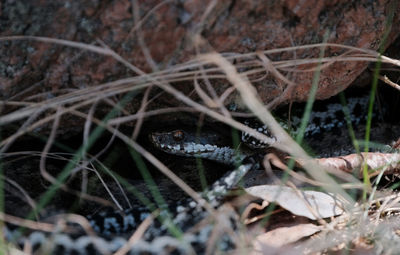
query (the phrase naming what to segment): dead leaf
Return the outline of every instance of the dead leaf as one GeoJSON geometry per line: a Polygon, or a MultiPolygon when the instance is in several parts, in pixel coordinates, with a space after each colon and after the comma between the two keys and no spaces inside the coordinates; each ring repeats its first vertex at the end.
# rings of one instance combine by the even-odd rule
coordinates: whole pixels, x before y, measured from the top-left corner
{"type": "Polygon", "coordinates": [[[315,220],[339,215],[343,213],[342,207],[340,201],[339,201],[331,195],[326,193],[315,191],[305,191],[295,190],[289,187],[276,185],[262,185],[251,187],[244,189],[250,194],[260,198],[269,202],[274,202],[294,214],[300,216],[304,216],[310,219],[315,220]]]}
{"type": "Polygon", "coordinates": [[[253,244],[256,251],[257,250],[262,251],[264,246],[278,248],[283,246],[297,241],[305,237],[307,237],[321,230],[318,226],[308,223],[310,224],[301,224],[289,227],[282,227],[278,228],[257,236],[253,244]]]}

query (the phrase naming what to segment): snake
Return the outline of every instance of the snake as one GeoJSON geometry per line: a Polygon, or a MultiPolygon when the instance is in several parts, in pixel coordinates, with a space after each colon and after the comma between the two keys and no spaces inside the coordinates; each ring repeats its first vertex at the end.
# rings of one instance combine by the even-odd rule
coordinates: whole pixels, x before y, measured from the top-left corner
{"type": "MultiPolygon", "coordinates": [[[[209,189],[199,194],[200,200],[185,198],[172,205],[167,205],[160,209],[160,215],[165,219],[162,223],[156,220],[145,232],[142,238],[133,244],[128,243],[128,239],[122,235],[134,232],[141,222],[150,216],[151,212],[144,207],[130,209],[123,211],[102,212],[94,216],[86,216],[93,230],[99,235],[92,236],[82,233],[76,237],[66,233],[46,233],[42,231],[34,231],[28,235],[18,239],[17,244],[22,245],[28,241],[35,250],[39,250],[46,254],[108,254],[116,252],[125,245],[128,250],[127,254],[166,254],[172,251],[177,254],[204,254],[208,238],[213,229],[212,222],[196,231],[189,231],[195,224],[211,215],[203,206],[207,202],[214,210],[220,206],[225,196],[249,170],[258,168],[258,162],[255,161],[255,157],[250,157],[240,154],[232,148],[214,146],[209,145],[210,139],[196,139],[194,134],[181,130],[176,130],[171,132],[151,133],[150,138],[155,146],[169,153],[180,155],[167,149],[171,148],[176,149],[179,143],[183,145],[183,151],[187,151],[187,156],[197,156],[218,161],[222,163],[236,166],[211,185],[209,189]],[[170,231],[171,227],[179,230],[183,234],[178,237],[173,236],[170,231]],[[161,142],[169,140],[171,145],[165,145],[161,142]],[[216,158],[211,155],[214,150],[216,158]]],[[[227,234],[221,236],[217,246],[219,250],[226,251],[235,247],[233,242],[227,234]]],[[[18,230],[11,230],[5,226],[3,231],[6,240],[15,240],[18,230]]],[[[238,219],[227,219],[228,224],[235,230],[238,226],[234,224],[238,219]]]]}
{"type": "MultiPolygon", "coordinates": [[[[184,198],[173,204],[166,205],[158,211],[163,221],[154,220],[144,233],[142,238],[131,244],[126,236],[135,231],[140,224],[153,213],[145,207],[138,207],[122,211],[106,211],[86,217],[97,235],[88,235],[84,233],[76,236],[64,233],[46,233],[42,231],[34,231],[28,235],[17,238],[17,244],[30,243],[35,250],[43,249],[50,254],[107,254],[115,252],[122,247],[127,248],[127,254],[167,254],[171,252],[178,254],[196,253],[201,254],[205,253],[209,236],[213,229],[212,221],[193,231],[193,226],[210,216],[210,211],[205,209],[204,204],[208,203],[212,208],[217,209],[222,205],[224,198],[246,173],[259,167],[260,158],[264,154],[256,153],[251,153],[252,149],[261,149],[270,146],[270,141],[276,139],[266,125],[253,121],[246,120],[244,123],[256,131],[264,134],[269,138],[268,142],[256,139],[249,133],[242,132],[241,140],[250,150],[241,150],[227,146],[219,145],[219,135],[208,131],[200,134],[181,129],[150,133],[149,139],[156,148],[167,153],[178,156],[203,158],[232,166],[232,170],[227,172],[205,191],[199,193],[200,201],[192,198],[184,198]],[[173,236],[171,229],[178,229],[178,236],[173,236]]],[[[306,136],[312,136],[341,127],[346,126],[346,119],[343,114],[341,104],[332,103],[326,106],[325,111],[312,111],[309,123],[303,131],[306,136]]],[[[350,113],[349,118],[353,125],[358,125],[367,118],[364,109],[368,101],[368,97],[360,97],[349,100],[348,108],[350,113]]],[[[228,251],[235,248],[235,241],[226,233],[220,236],[215,245],[219,251],[228,251]]],[[[278,121],[293,136],[301,132],[298,128],[301,118],[294,116],[290,125],[284,121],[278,121]]],[[[5,240],[14,240],[17,231],[4,227],[5,240]]],[[[237,219],[227,217],[228,224],[233,230],[238,228],[237,219]]]]}

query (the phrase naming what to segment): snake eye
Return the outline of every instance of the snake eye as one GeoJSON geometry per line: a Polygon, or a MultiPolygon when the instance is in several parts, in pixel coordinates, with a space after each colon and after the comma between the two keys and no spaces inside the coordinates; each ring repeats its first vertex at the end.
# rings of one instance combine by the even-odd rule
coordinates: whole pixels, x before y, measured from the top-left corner
{"type": "Polygon", "coordinates": [[[176,141],[182,141],[184,139],[184,135],[183,131],[179,130],[178,130],[174,132],[173,135],[173,139],[176,141]]]}

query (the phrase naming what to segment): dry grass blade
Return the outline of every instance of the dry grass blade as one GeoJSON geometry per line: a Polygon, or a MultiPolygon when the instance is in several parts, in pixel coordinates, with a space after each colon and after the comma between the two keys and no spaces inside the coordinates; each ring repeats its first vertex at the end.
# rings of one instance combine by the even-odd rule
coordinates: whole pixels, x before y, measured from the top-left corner
{"type": "Polygon", "coordinates": [[[17,189],[17,192],[14,191],[16,190],[9,190],[9,189],[6,185],[4,189],[9,191],[10,193],[14,194],[18,194],[19,191],[21,194],[22,199],[26,201],[29,206],[34,210],[36,219],[39,219],[39,216],[36,211],[37,206],[35,201],[31,198],[27,191],[16,182],[15,181],[5,177],[0,177],[2,178],[16,189],[17,189]]]}
{"type": "Polygon", "coordinates": [[[289,80],[281,73],[275,68],[271,61],[265,55],[260,52],[256,52],[258,58],[259,57],[262,61],[262,63],[266,70],[272,73],[277,79],[281,80],[289,86],[294,86],[295,84],[295,83],[289,80]]]}
{"type": "MultiPolygon", "coordinates": [[[[296,157],[310,159],[310,158],[298,144],[288,135],[265,107],[257,96],[257,92],[247,79],[238,73],[233,65],[219,54],[214,53],[201,56],[200,59],[207,63],[213,63],[220,67],[226,73],[228,81],[229,81],[234,85],[241,95],[243,101],[250,110],[265,124],[269,126],[273,134],[280,142],[272,144],[272,146],[287,152],[296,157]]],[[[352,198],[341,188],[337,184],[334,180],[321,169],[317,164],[311,162],[304,167],[310,175],[317,180],[329,184],[324,187],[329,191],[341,195],[345,200],[349,202],[350,207],[354,202],[352,198]]]]}
{"type": "Polygon", "coordinates": [[[152,116],[157,116],[157,115],[170,113],[177,112],[198,112],[197,110],[190,107],[169,107],[167,108],[159,109],[150,111],[142,112],[138,112],[135,114],[130,115],[121,117],[114,118],[109,121],[108,120],[108,124],[113,125],[121,124],[133,121],[142,118],[148,118],[152,116]]]}
{"type": "Polygon", "coordinates": [[[194,86],[196,91],[199,96],[208,107],[213,108],[217,108],[218,106],[218,105],[212,98],[208,96],[200,86],[197,79],[195,79],[194,82],[194,86]]]}
{"type": "MultiPolygon", "coordinates": [[[[11,215],[0,212],[0,220],[6,222],[17,225],[18,226],[25,227],[30,229],[43,231],[46,232],[55,232],[58,228],[53,224],[41,222],[38,222],[21,218],[11,215]]],[[[64,228],[64,232],[70,233],[74,233],[74,229],[69,227],[64,228]]]]}
{"type": "MultiPolygon", "coordinates": [[[[59,114],[60,110],[60,108],[58,108],[56,113],[56,117],[53,124],[50,135],[43,150],[41,154],[40,163],[40,172],[43,177],[48,181],[53,184],[57,183],[57,179],[50,175],[46,169],[45,164],[46,166],[46,156],[50,149],[54,141],[56,135],[56,131],[59,125],[61,115],[59,114]]],[[[64,184],[60,183],[60,186],[66,187],[64,184]]]]}
{"type": "MultiPolygon", "coordinates": [[[[140,107],[137,113],[140,114],[145,112],[147,104],[148,104],[148,99],[152,86],[151,86],[146,89],[142,98],[141,106],[140,107]]],[[[144,120],[144,117],[141,117],[142,118],[138,118],[133,132],[131,137],[132,137],[133,140],[136,140],[138,136],[144,120]]],[[[143,114],[141,115],[143,116],[143,114]]]]}
{"type": "Polygon", "coordinates": [[[379,76],[379,79],[392,87],[400,91],[400,85],[392,81],[385,75],[386,76],[379,76]]]}
{"type": "Polygon", "coordinates": [[[261,205],[257,203],[250,203],[250,204],[246,206],[245,210],[242,212],[241,217],[240,216],[242,222],[244,222],[244,224],[249,224],[254,222],[261,218],[259,217],[254,217],[250,219],[248,219],[251,212],[253,209],[260,211],[264,210],[270,203],[268,201],[264,200],[263,201],[261,205]],[[254,219],[255,218],[257,219],[254,219]]]}

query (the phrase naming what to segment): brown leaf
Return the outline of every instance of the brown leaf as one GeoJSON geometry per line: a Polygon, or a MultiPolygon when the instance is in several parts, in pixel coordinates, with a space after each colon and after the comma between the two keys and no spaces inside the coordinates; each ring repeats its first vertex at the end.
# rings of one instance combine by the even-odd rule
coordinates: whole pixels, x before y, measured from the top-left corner
{"type": "Polygon", "coordinates": [[[278,248],[283,246],[297,241],[303,238],[311,235],[319,231],[320,231],[320,227],[310,223],[308,224],[301,224],[289,227],[281,227],[270,231],[260,235],[255,238],[254,245],[255,250],[263,251],[263,246],[268,246],[278,248]]]}

